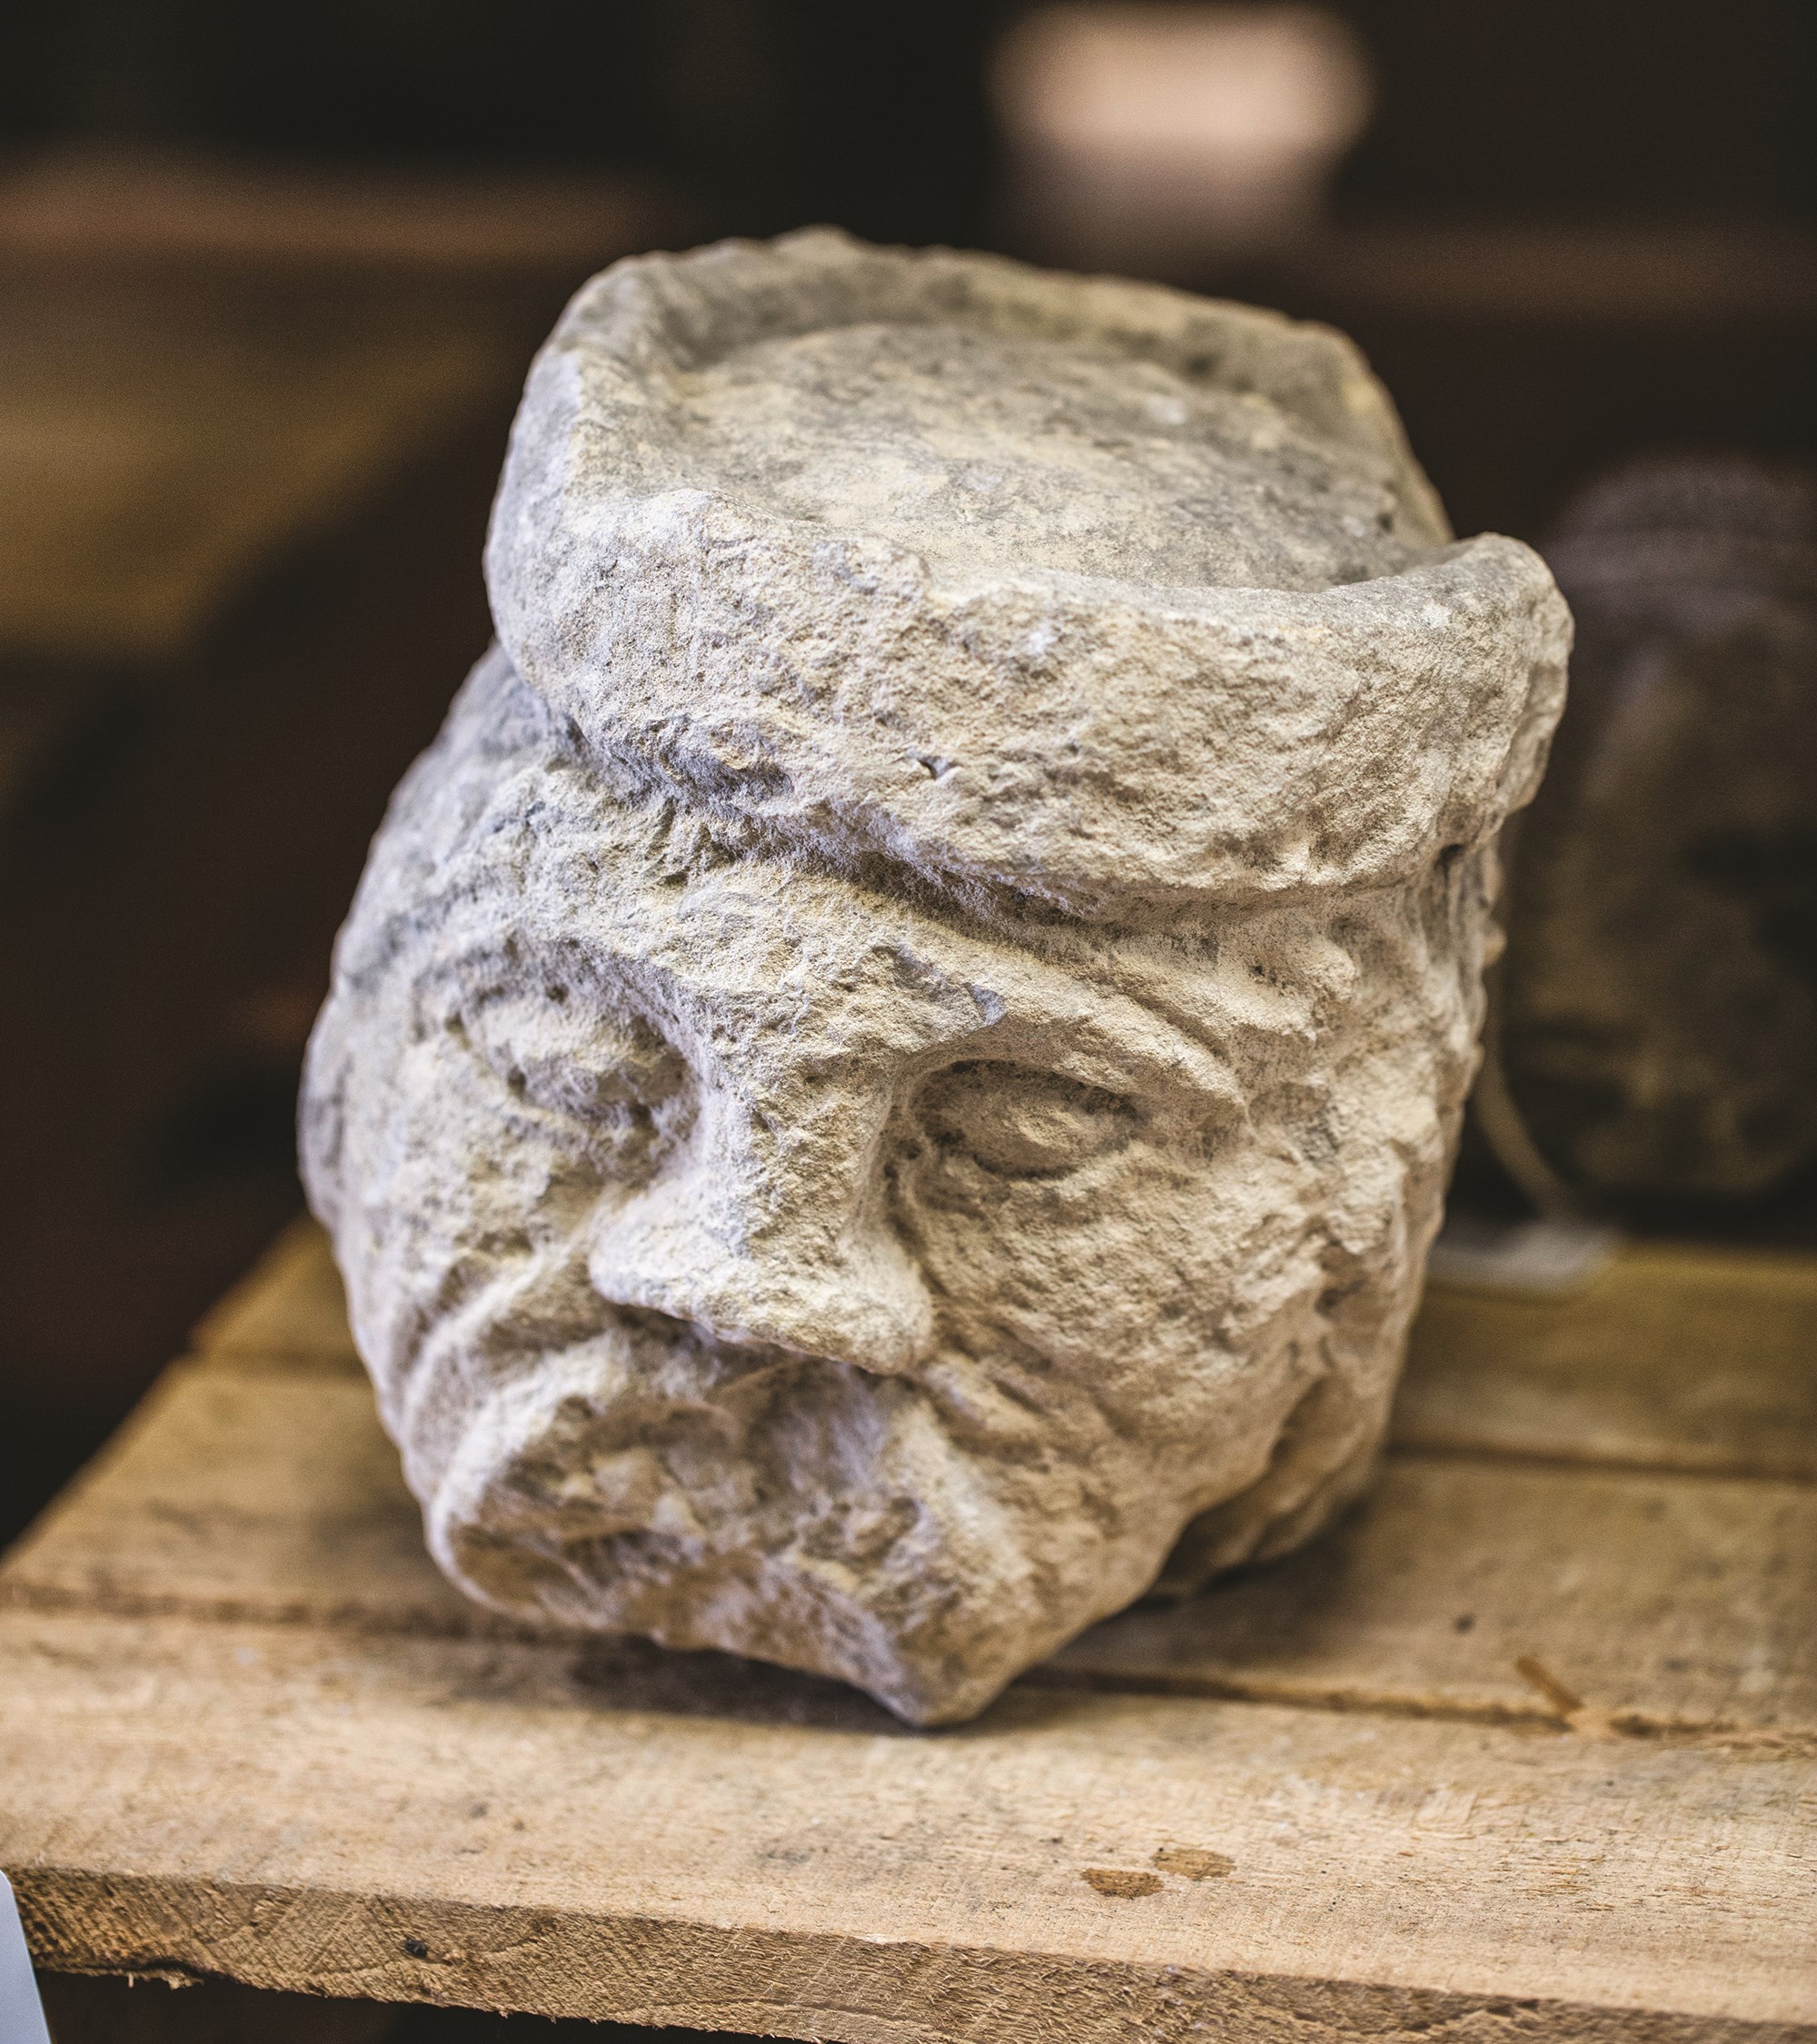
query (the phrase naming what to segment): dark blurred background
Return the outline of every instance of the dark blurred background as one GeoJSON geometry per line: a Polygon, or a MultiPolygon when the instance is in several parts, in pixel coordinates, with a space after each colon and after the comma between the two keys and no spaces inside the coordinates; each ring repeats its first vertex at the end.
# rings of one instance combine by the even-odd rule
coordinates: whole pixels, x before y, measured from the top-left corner
{"type": "Polygon", "coordinates": [[[0,16],[0,1535],[15,1532],[118,1420],[197,1315],[301,1203],[291,1157],[293,1086],[334,934],[387,794],[488,636],[478,547],[512,407],[531,351],[581,278],[625,252],[829,220],[877,239],[967,243],[1232,292],[1332,320],[1357,336],[1387,382],[1458,527],[1540,538],[1576,485],[1624,454],[1709,446],[1783,461],[1817,456],[1812,348],[1817,307],[1817,11],[1804,0],[1337,0],[1324,8],[833,5],[828,0],[325,0],[307,7],[211,0],[15,0],[0,16]]]}

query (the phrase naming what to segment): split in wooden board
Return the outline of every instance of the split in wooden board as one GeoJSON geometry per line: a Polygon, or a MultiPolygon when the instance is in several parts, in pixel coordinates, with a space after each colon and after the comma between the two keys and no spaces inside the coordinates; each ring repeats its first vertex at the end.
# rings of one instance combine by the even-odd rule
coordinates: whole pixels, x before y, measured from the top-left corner
{"type": "Polygon", "coordinates": [[[1533,2037],[1817,2037],[1817,1905],[1807,1855],[1817,1814],[1817,1492],[1812,1465],[1817,1270],[1804,1261],[1631,1249],[1573,1298],[1435,1295],[1426,1308],[1384,1479],[1363,1510],[1311,1551],[1171,1610],[1137,1610],[1093,1630],[963,1731],[915,1735],[838,1686],[722,1659],[491,1632],[435,1574],[354,1358],[321,1238],[300,1231],[214,1315],[134,1422],[7,1564],[0,1632],[0,1850],[51,1965],[204,1970],[272,1987],[853,2039],[1253,2037],[1503,2023],[1533,2037]]]}

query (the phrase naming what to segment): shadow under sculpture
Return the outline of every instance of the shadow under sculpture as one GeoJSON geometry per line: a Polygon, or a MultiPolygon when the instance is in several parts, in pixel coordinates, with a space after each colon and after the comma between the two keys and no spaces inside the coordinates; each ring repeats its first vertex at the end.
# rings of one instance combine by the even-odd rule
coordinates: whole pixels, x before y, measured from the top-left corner
{"type": "Polygon", "coordinates": [[[442,1568],[476,1599],[515,1616],[732,1651],[848,1679],[919,1722],[962,1720],[1067,1638],[1147,1590],[1291,1547],[1360,1489],[1381,1435],[1476,1048],[1498,825],[1532,793],[1561,704],[1569,617],[1536,555],[1496,536],[1454,543],[1384,394],[1341,336],[1246,308],[945,252],[879,251],[825,232],[622,263],[581,291],[533,368],[502,480],[486,562],[500,640],[397,794],[343,933],[304,1080],[304,1173],[347,1279],[353,1325],[442,1568]]]}

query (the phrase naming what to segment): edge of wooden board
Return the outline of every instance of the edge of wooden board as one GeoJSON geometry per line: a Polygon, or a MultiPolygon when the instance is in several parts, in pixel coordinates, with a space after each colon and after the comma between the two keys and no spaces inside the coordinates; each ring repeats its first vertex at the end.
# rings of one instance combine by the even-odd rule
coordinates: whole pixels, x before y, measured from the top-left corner
{"type": "Polygon", "coordinates": [[[1117,2044],[1143,2043],[1296,2044],[1440,2044],[1446,2039],[1570,2039],[1570,2044],[1812,2044],[1817,2024],[1700,2015],[1526,1996],[1484,1995],[1167,1965],[1144,1966],[968,1946],[715,1927],[649,1917],[589,1920],[534,1908],[482,1907],[263,1886],[223,1890],[206,1882],[166,1883],[45,1866],[15,1876],[30,1945],[49,1970],[116,1972],[175,1980],[227,1978],[259,1988],[325,1996],[860,2044],[1117,2044]],[[79,1948],[68,1937],[74,1923],[84,1926],[79,1948]]]}

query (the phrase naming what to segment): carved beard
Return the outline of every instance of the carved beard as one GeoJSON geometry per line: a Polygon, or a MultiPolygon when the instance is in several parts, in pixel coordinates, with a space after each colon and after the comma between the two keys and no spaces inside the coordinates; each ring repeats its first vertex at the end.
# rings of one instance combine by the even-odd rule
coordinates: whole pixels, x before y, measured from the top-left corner
{"type": "Polygon", "coordinates": [[[678,859],[673,809],[611,789],[499,660],[483,665],[399,796],[350,921],[305,1083],[305,1176],[347,1273],[355,1332],[442,1565],[480,1600],[518,1616],[730,1650],[844,1676],[920,1722],[969,1716],[1021,1668],[1147,1588],[1192,1521],[1181,1580],[1305,1537],[1357,1487],[1383,1424],[1472,1057],[1481,955],[1483,861],[1457,860],[1420,885],[1164,932],[991,928],[708,842],[678,859]]]}
{"type": "MultiPolygon", "coordinates": [[[[444,1567],[485,1603],[572,1626],[642,1633],[674,1647],[716,1646],[842,1675],[918,1722],[970,1716],[1021,1667],[1148,1589],[1198,1494],[1228,1490],[1232,1458],[1216,1442],[1167,1454],[985,1315],[944,1314],[937,1348],[912,1376],[879,1377],[849,1363],[723,1341],[635,1309],[607,1308],[599,1329],[470,1411],[457,1451],[426,1502],[431,1539],[444,1567]]],[[[1332,1365],[1330,1323],[1304,1297],[1247,1356],[1205,1359],[1246,1383],[1225,1393],[1229,1444],[1255,1443],[1265,1470],[1202,1523],[1192,1573],[1239,1556],[1290,1513],[1321,1520],[1360,1484],[1379,1426],[1379,1407],[1332,1365]]]]}

